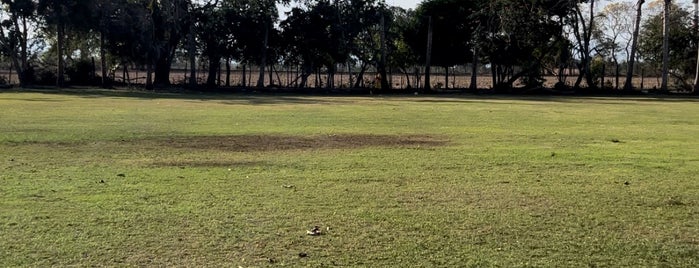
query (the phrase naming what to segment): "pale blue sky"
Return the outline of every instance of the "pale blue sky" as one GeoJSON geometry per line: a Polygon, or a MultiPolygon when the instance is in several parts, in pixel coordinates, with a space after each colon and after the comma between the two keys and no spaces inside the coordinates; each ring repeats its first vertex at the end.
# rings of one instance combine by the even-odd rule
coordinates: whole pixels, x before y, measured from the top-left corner
{"type": "MultiPolygon", "coordinates": [[[[386,0],[387,4],[399,6],[406,8],[412,8],[414,9],[417,5],[418,4],[424,0],[386,0]]],[[[675,0],[675,2],[679,4],[687,7],[691,7],[692,0],[675,0]]],[[[601,0],[602,4],[604,5],[607,3],[615,2],[619,0],[601,0]]],[[[650,1],[646,1],[646,5],[647,5],[652,2],[655,2],[652,0],[650,1]]],[[[631,1],[635,3],[636,1],[632,0],[631,1]]],[[[627,0],[625,1],[629,1],[631,0],[627,0]]]]}
{"type": "Polygon", "coordinates": [[[419,3],[423,1],[421,0],[386,0],[386,3],[390,5],[399,6],[400,6],[407,9],[408,8],[414,9],[417,5],[419,3]]]}

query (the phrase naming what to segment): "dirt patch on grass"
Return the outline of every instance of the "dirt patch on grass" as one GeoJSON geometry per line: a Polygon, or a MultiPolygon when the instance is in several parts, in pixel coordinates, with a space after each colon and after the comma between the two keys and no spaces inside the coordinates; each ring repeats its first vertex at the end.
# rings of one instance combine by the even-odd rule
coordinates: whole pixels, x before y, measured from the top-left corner
{"type": "Polygon", "coordinates": [[[343,134],[338,135],[296,136],[270,135],[213,136],[181,137],[152,140],[138,142],[146,142],[152,145],[174,148],[205,150],[215,150],[235,152],[254,152],[298,150],[335,149],[347,149],[373,147],[401,147],[405,148],[416,147],[433,147],[447,145],[448,139],[426,135],[357,135],[343,134]]]}

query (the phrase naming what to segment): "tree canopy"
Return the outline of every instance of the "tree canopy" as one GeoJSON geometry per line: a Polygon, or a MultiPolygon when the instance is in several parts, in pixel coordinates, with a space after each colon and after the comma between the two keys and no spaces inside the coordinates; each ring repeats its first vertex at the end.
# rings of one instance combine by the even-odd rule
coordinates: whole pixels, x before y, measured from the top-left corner
{"type": "MultiPolygon", "coordinates": [[[[221,63],[225,62],[229,73],[231,63],[255,68],[259,71],[256,88],[274,85],[273,71],[278,77],[281,66],[299,66],[295,86],[308,87],[312,75],[326,88],[335,89],[337,73],[348,73],[351,87],[371,86],[387,90],[393,86],[389,82],[397,71],[407,79],[409,87],[418,86],[429,55],[431,64],[445,71],[447,88],[450,70],[469,70],[474,82],[479,74],[489,75],[494,89],[510,89],[521,85],[527,88],[540,88],[547,77],[556,76],[558,84],[581,88],[605,87],[597,66],[610,62],[618,66],[630,60],[635,10],[642,5],[629,1],[616,2],[605,6],[594,0],[425,0],[412,11],[390,6],[383,0],[211,0],[204,1],[182,0],[66,0],[56,1],[34,0],[2,0],[0,38],[0,50],[18,75],[21,87],[53,80],[58,85],[100,81],[106,87],[116,68],[122,68],[125,75],[129,73],[127,66],[145,71],[147,88],[169,86],[172,82],[173,64],[191,69],[189,87],[198,87],[196,70],[203,65],[207,75],[204,85],[209,89],[220,86],[221,63]],[[366,72],[376,72],[377,83],[364,84],[366,72]],[[575,84],[566,83],[568,73],[579,77],[575,84]],[[280,17],[279,6],[286,6],[287,13],[280,17]],[[95,67],[94,58],[99,58],[101,66],[95,67]],[[268,69],[270,78],[264,79],[268,69]]],[[[670,66],[678,84],[688,84],[687,79],[696,69],[697,27],[693,12],[675,4],[672,8],[670,39],[670,66]]],[[[642,66],[659,71],[662,54],[662,14],[650,12],[641,25],[639,48],[642,66]]]]}

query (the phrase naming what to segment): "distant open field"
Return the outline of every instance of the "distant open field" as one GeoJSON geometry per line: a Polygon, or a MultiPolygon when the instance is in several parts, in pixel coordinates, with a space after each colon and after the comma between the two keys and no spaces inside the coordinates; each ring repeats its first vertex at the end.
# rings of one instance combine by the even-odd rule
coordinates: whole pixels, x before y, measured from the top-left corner
{"type": "Polygon", "coordinates": [[[101,266],[264,267],[268,266],[353,267],[698,267],[699,259],[699,100],[692,98],[522,98],[475,96],[435,97],[409,96],[375,97],[330,97],[161,94],[121,91],[0,92],[0,267],[101,266]]]}
{"type": "MultiPolygon", "coordinates": [[[[298,74],[295,70],[275,70],[270,81],[269,72],[265,73],[265,86],[272,84],[276,86],[280,85],[284,87],[296,85],[298,74]]],[[[244,82],[242,69],[238,68],[233,70],[228,78],[230,86],[255,86],[259,76],[259,70],[246,71],[246,78],[244,82]]],[[[400,73],[393,73],[391,83],[393,89],[402,89],[420,87],[424,86],[424,76],[417,81],[413,74],[410,78],[400,73]]],[[[114,78],[117,83],[145,84],[146,76],[144,70],[129,70],[126,80],[122,71],[116,71],[114,78]]],[[[470,74],[458,73],[449,75],[448,88],[469,88],[471,81],[470,74]]],[[[660,77],[644,77],[636,76],[633,83],[636,88],[646,90],[660,87],[660,77]]],[[[350,75],[347,71],[336,74],[335,78],[336,88],[352,87],[357,74],[355,69],[352,84],[350,82],[350,75]]],[[[434,88],[445,88],[445,77],[443,69],[436,68],[431,80],[434,88]]],[[[176,84],[186,83],[189,74],[182,70],[174,69],[171,74],[170,79],[171,83],[176,84]]],[[[308,83],[309,87],[323,86],[327,84],[327,74],[320,74],[317,84],[315,75],[309,76],[308,83]]],[[[479,75],[477,79],[478,87],[482,89],[492,88],[492,78],[488,75],[479,75]]],[[[11,84],[18,84],[18,79],[16,74],[5,69],[0,71],[0,77],[4,78],[11,84]]],[[[369,72],[364,75],[362,86],[372,87],[376,81],[376,73],[369,72]]],[[[559,81],[553,76],[546,76],[544,86],[551,88],[559,81]]],[[[206,71],[197,71],[197,79],[201,85],[206,83],[207,75],[206,71]]],[[[616,80],[614,76],[607,76],[604,85],[616,87],[616,80]]],[[[576,76],[568,76],[564,82],[571,87],[575,84],[576,76]]],[[[226,73],[224,69],[218,81],[222,86],[226,86],[226,73]]],[[[623,87],[625,79],[622,75],[619,80],[619,88],[623,87]]],[[[515,86],[522,86],[516,82],[515,86]]],[[[586,86],[583,81],[582,86],[586,86]]]]}

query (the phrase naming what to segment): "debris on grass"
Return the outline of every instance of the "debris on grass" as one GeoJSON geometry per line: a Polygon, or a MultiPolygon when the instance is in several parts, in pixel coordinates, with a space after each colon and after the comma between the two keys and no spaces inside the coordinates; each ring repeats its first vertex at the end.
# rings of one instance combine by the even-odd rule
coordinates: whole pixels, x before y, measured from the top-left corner
{"type": "Polygon", "coordinates": [[[312,236],[318,236],[323,234],[319,226],[315,226],[310,230],[308,230],[306,231],[307,235],[312,236]]]}
{"type": "Polygon", "coordinates": [[[308,254],[304,252],[301,252],[297,255],[301,258],[309,257],[308,256],[308,254]]]}

